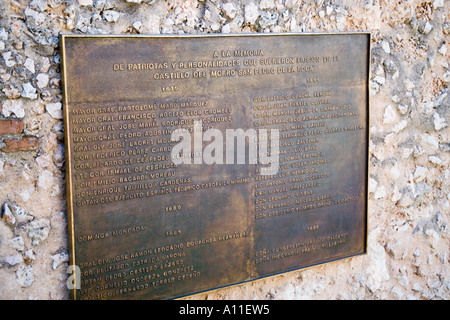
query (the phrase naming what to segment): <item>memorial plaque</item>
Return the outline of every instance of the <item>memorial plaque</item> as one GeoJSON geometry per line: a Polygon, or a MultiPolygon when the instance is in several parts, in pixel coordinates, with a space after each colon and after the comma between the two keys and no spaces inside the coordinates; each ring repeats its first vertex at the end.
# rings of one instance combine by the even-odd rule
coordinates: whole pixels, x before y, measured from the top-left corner
{"type": "Polygon", "coordinates": [[[171,299],[366,253],[368,164],[370,33],[341,33],[336,34],[268,34],[157,36],[125,35],[98,36],[86,35],[61,35],[61,51],[63,80],[67,194],[70,264],[74,266],[73,299],[171,299]]]}

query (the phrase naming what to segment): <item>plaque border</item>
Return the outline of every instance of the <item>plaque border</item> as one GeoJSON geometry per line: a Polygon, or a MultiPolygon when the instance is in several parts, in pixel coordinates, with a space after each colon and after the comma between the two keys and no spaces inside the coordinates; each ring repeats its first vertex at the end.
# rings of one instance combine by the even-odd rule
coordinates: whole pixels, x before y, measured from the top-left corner
{"type": "MultiPolygon", "coordinates": [[[[345,31],[341,32],[314,32],[254,33],[237,33],[223,34],[219,33],[205,34],[185,34],[181,35],[175,34],[80,34],[60,33],[59,37],[60,63],[60,67],[62,94],[65,153],[65,174],[67,221],[69,256],[69,266],[76,265],[75,248],[73,206],[72,171],[70,164],[71,152],[69,134],[68,135],[69,124],[67,120],[69,117],[67,86],[65,39],[70,38],[181,38],[201,38],[246,37],[280,37],[299,36],[303,37],[314,36],[362,35],[368,36],[367,60],[366,99],[366,139],[367,143],[366,152],[367,157],[365,186],[366,190],[365,199],[366,203],[365,214],[365,234],[363,250],[362,252],[314,264],[304,267],[287,270],[272,274],[217,287],[175,297],[168,300],[178,300],[187,297],[194,297],[207,292],[210,293],[226,288],[230,288],[245,284],[275,277],[282,274],[290,274],[297,271],[301,271],[354,257],[368,255],[369,209],[369,187],[370,165],[370,101],[371,94],[370,86],[372,59],[372,33],[369,31],[345,31]]],[[[77,300],[77,283],[81,280],[76,278],[76,273],[73,279],[74,289],[69,289],[71,299],[77,300]]]]}

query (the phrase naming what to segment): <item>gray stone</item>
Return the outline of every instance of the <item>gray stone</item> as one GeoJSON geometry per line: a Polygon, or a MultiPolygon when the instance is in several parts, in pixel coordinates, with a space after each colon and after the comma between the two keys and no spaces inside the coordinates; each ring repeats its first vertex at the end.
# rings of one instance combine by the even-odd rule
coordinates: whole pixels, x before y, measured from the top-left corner
{"type": "Polygon", "coordinates": [[[437,156],[433,155],[429,155],[431,156],[428,156],[428,161],[435,165],[439,165],[438,166],[442,164],[442,160],[437,156]]]}
{"type": "Polygon", "coordinates": [[[54,270],[56,269],[65,262],[67,262],[69,261],[69,257],[67,253],[65,252],[61,252],[63,253],[58,253],[54,255],[52,255],[52,261],[53,259],[52,265],[52,269],[54,270]]]}
{"type": "Polygon", "coordinates": [[[27,58],[24,64],[25,68],[27,68],[30,72],[35,73],[35,63],[33,59],[27,58]]]}
{"type": "Polygon", "coordinates": [[[366,284],[367,288],[372,292],[374,292],[382,288],[383,283],[389,280],[390,276],[386,266],[386,254],[385,249],[375,240],[381,229],[374,229],[369,235],[368,249],[371,253],[370,260],[370,264],[365,270],[368,276],[366,284]]]}
{"type": "Polygon", "coordinates": [[[391,291],[394,296],[398,299],[402,299],[404,295],[403,291],[399,288],[395,286],[394,286],[391,291]]]}
{"type": "Polygon", "coordinates": [[[388,41],[385,40],[381,42],[381,46],[385,52],[389,54],[391,53],[390,46],[388,41]]]}
{"type": "Polygon", "coordinates": [[[275,5],[274,0],[261,0],[260,2],[259,0],[259,5],[262,10],[273,9],[275,9],[275,5]]]}
{"type": "Polygon", "coordinates": [[[442,27],[443,32],[445,35],[449,35],[450,33],[450,22],[447,22],[443,24],[442,27]]]}
{"type": "Polygon", "coordinates": [[[31,221],[34,219],[33,215],[32,215],[28,213],[23,209],[16,204],[12,204],[11,207],[12,210],[14,215],[17,220],[17,223],[22,224],[22,223],[26,223],[31,221]]]}
{"type": "Polygon", "coordinates": [[[374,193],[378,184],[378,183],[375,179],[371,178],[369,178],[369,193],[374,193]]]}
{"type": "Polygon", "coordinates": [[[30,82],[29,82],[22,84],[23,90],[21,94],[22,97],[31,99],[32,100],[33,100],[37,98],[36,88],[33,87],[30,82]]]}
{"type": "Polygon", "coordinates": [[[393,127],[392,130],[397,133],[401,131],[406,128],[407,124],[408,124],[406,120],[402,120],[393,127]]]}
{"type": "Polygon", "coordinates": [[[385,77],[377,75],[377,76],[374,77],[373,81],[379,84],[379,85],[383,85],[387,82],[386,81],[385,77]]]}
{"type": "Polygon", "coordinates": [[[5,62],[5,64],[7,67],[11,67],[15,66],[16,63],[12,56],[12,52],[10,51],[3,53],[2,56],[5,62]]]}
{"type": "Polygon", "coordinates": [[[400,114],[404,115],[406,114],[408,110],[408,106],[406,105],[398,105],[398,108],[397,106],[399,113],[400,111],[400,114]]]}
{"type": "Polygon", "coordinates": [[[434,0],[433,3],[433,7],[436,9],[443,7],[444,7],[444,0],[434,0]]]}
{"type": "Polygon", "coordinates": [[[31,266],[27,265],[21,265],[16,272],[16,281],[23,287],[30,287],[34,280],[34,274],[33,269],[31,266]]]}
{"type": "Polygon", "coordinates": [[[426,23],[420,25],[418,29],[419,32],[423,34],[427,34],[430,33],[433,28],[433,25],[428,21],[424,22],[426,23]]]}
{"type": "Polygon", "coordinates": [[[418,292],[422,292],[423,290],[422,286],[419,283],[415,282],[412,287],[412,290],[418,292]]]}
{"type": "Polygon", "coordinates": [[[405,207],[410,207],[414,202],[414,198],[415,198],[410,189],[406,187],[407,188],[402,189],[402,195],[398,202],[396,204],[397,206],[407,208],[405,207]]]}
{"type": "Polygon", "coordinates": [[[51,8],[56,8],[60,6],[63,2],[65,0],[48,0],[48,6],[51,8]]]}
{"type": "Polygon", "coordinates": [[[44,170],[39,176],[38,180],[37,185],[40,189],[46,190],[50,190],[55,183],[55,181],[54,176],[52,172],[48,170],[44,170]]]}
{"type": "Polygon", "coordinates": [[[64,145],[60,144],[54,150],[52,159],[55,165],[60,168],[64,165],[65,161],[65,150],[64,145]]]}
{"type": "Polygon", "coordinates": [[[8,256],[5,258],[5,262],[9,265],[12,266],[19,264],[23,262],[23,259],[21,254],[14,254],[16,255],[8,256]]]}
{"type": "Polygon", "coordinates": [[[34,191],[34,186],[31,186],[30,188],[21,192],[20,195],[23,201],[23,202],[27,202],[31,195],[34,191]]]}
{"type": "Polygon", "coordinates": [[[421,142],[423,142],[423,147],[427,147],[432,150],[437,151],[439,148],[439,142],[438,138],[429,134],[422,134],[421,136],[420,134],[421,142]]]}
{"type": "Polygon", "coordinates": [[[142,22],[140,21],[135,21],[132,25],[135,30],[136,28],[136,31],[140,32],[142,27],[142,22]]]}
{"type": "Polygon", "coordinates": [[[279,16],[278,12],[275,12],[263,11],[260,16],[258,21],[259,25],[262,29],[265,29],[276,24],[279,16]]]}
{"type": "Polygon", "coordinates": [[[255,24],[259,16],[259,11],[258,6],[253,3],[249,3],[249,4],[245,6],[245,22],[246,22],[252,25],[255,24]]]}
{"type": "Polygon", "coordinates": [[[231,24],[224,24],[226,25],[222,26],[222,33],[227,34],[225,33],[229,33],[231,32],[230,25],[231,24]]]}
{"type": "Polygon", "coordinates": [[[383,123],[386,124],[393,124],[398,122],[398,115],[395,109],[395,108],[390,105],[388,105],[385,109],[383,117],[383,123]]]}
{"type": "Polygon", "coordinates": [[[235,18],[237,11],[233,3],[230,2],[228,3],[223,4],[222,8],[227,16],[227,17],[231,19],[235,18]]]}
{"type": "Polygon", "coordinates": [[[36,84],[38,88],[44,88],[48,85],[49,81],[49,76],[47,75],[49,74],[41,73],[36,76],[37,83],[36,84]]]}
{"type": "Polygon", "coordinates": [[[393,74],[398,71],[398,67],[396,65],[392,60],[388,59],[385,59],[383,63],[384,69],[386,73],[393,74]]]}
{"type": "Polygon", "coordinates": [[[436,112],[434,112],[433,115],[433,120],[434,126],[436,131],[438,131],[448,126],[447,125],[447,124],[444,117],[442,117],[436,112]]]}
{"type": "Polygon", "coordinates": [[[381,185],[382,186],[377,187],[374,193],[374,198],[376,199],[380,199],[386,197],[387,194],[386,193],[385,187],[381,185]]]}
{"type": "Polygon", "coordinates": [[[5,100],[3,104],[2,111],[2,115],[6,117],[10,117],[13,113],[17,118],[23,118],[25,115],[25,111],[21,100],[5,100]]]}
{"type": "Polygon", "coordinates": [[[47,113],[49,113],[52,118],[57,119],[63,119],[62,104],[63,103],[57,102],[55,103],[51,103],[46,105],[46,109],[47,113]]]}
{"type": "Polygon", "coordinates": [[[78,0],[79,5],[82,6],[92,6],[93,4],[93,0],[78,0]]]}
{"type": "Polygon", "coordinates": [[[402,195],[399,191],[398,187],[396,186],[395,185],[393,192],[392,191],[391,201],[395,203],[399,201],[401,199],[402,195]]]}
{"type": "Polygon", "coordinates": [[[50,230],[50,220],[43,218],[42,219],[34,220],[28,224],[25,228],[27,232],[27,236],[31,239],[31,243],[35,246],[39,244],[47,238],[50,230]]]}
{"type": "Polygon", "coordinates": [[[445,56],[447,51],[447,48],[445,43],[439,48],[438,52],[442,55],[445,56]]]}
{"type": "Polygon", "coordinates": [[[8,240],[8,243],[10,247],[18,251],[23,251],[25,248],[23,239],[21,235],[19,235],[13,238],[8,240]]]}
{"type": "Polygon", "coordinates": [[[116,11],[110,10],[108,10],[103,12],[103,18],[107,21],[111,23],[115,23],[119,19],[120,13],[116,11]]]}
{"type": "Polygon", "coordinates": [[[443,76],[443,80],[448,83],[450,82],[450,72],[446,72],[443,76]]]}

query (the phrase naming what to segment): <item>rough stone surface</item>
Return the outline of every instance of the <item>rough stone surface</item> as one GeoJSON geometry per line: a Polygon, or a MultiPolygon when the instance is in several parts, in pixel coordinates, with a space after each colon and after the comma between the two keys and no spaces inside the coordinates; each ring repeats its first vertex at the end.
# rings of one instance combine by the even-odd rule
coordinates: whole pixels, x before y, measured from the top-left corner
{"type": "Polygon", "coordinates": [[[449,237],[450,193],[450,99],[448,92],[449,81],[450,1],[441,0],[427,1],[367,0],[358,5],[349,0],[323,0],[311,1],[289,0],[216,0],[212,1],[196,0],[81,0],[77,1],[41,0],[1,1],[0,14],[0,89],[1,121],[19,119],[24,125],[21,137],[0,136],[0,204],[3,210],[0,225],[0,299],[68,299],[66,264],[68,253],[64,189],[63,130],[60,104],[62,100],[58,34],[63,33],[92,34],[183,34],[277,32],[332,32],[369,30],[372,34],[370,94],[369,233],[367,255],[355,257],[211,292],[202,293],[189,299],[450,299],[449,237]]]}
{"type": "Polygon", "coordinates": [[[63,105],[59,102],[55,103],[51,103],[46,105],[46,109],[49,114],[50,114],[52,118],[57,119],[63,119],[62,106],[63,105]]]}
{"type": "Polygon", "coordinates": [[[6,100],[3,102],[2,111],[2,115],[6,117],[10,117],[12,115],[16,116],[18,118],[22,118],[26,115],[25,114],[24,108],[20,100],[6,100]]]}

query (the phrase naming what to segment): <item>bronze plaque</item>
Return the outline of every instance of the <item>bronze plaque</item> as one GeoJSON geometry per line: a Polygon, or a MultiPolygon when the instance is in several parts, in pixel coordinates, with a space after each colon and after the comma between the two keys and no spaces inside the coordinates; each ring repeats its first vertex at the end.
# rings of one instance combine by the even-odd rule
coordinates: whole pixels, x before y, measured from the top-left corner
{"type": "Polygon", "coordinates": [[[61,40],[66,148],[66,170],[70,249],[70,264],[76,266],[73,294],[74,299],[170,299],[366,253],[367,211],[370,33],[343,33],[338,34],[268,34],[157,36],[122,36],[62,35],[61,40]],[[231,135],[240,131],[245,136],[231,135]]]}

